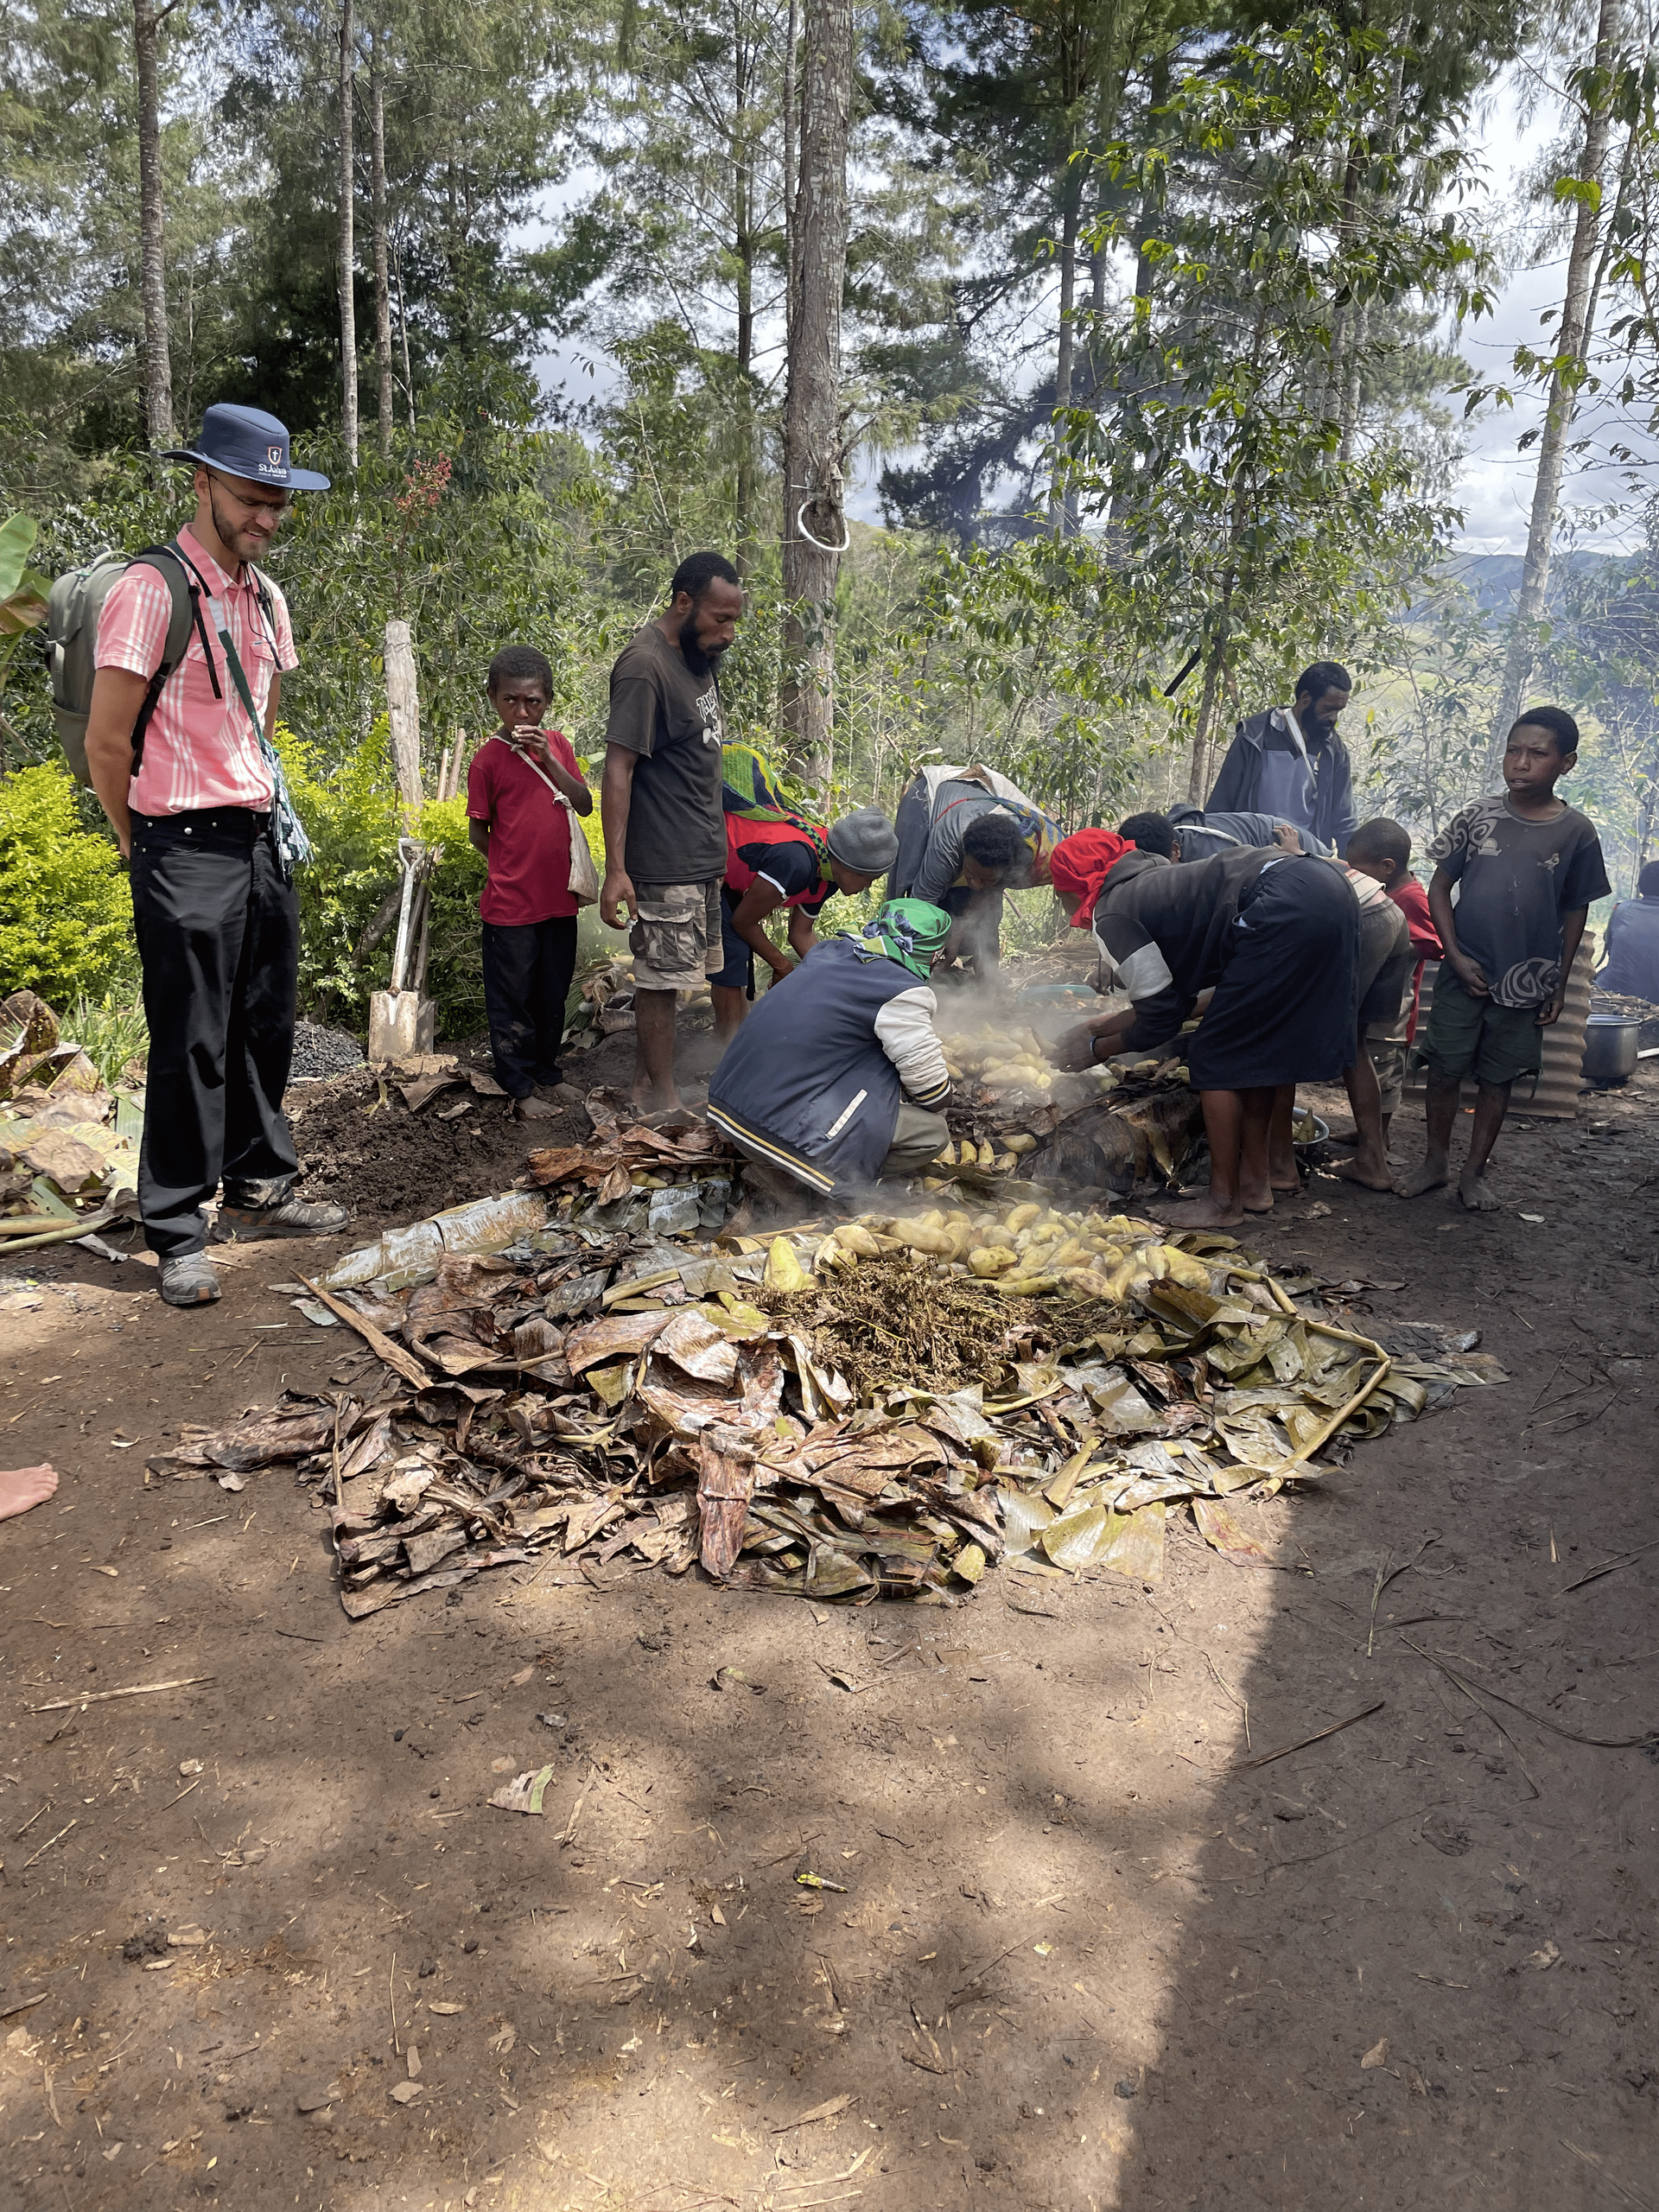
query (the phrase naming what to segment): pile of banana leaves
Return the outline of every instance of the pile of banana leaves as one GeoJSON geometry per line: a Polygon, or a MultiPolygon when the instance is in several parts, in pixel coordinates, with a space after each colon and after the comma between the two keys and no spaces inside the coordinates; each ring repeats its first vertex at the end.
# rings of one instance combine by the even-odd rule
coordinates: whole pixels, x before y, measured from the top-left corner
{"type": "Polygon", "coordinates": [[[82,1236],[136,1213],[135,1191],[143,1108],[141,1072],[111,1092],[82,1046],[64,1033],[54,1009],[32,992],[22,989],[0,1003],[0,1262],[46,1245],[82,1236]]]}
{"type": "Polygon", "coordinates": [[[1272,1564],[1234,1509],[1328,1471],[1328,1456],[1471,1385],[1506,1379],[1465,1337],[1414,1324],[1385,1343],[1332,1320],[1310,1281],[1276,1281],[1230,1238],[1025,1199],[808,1225],[770,1239],[728,1236],[696,1243],[574,1224],[526,1192],[468,1209],[349,1256],[296,1301],[315,1321],[354,1329],[368,1347],[354,1385],[328,1398],[292,1396],[223,1432],[188,1432],[155,1471],[240,1489],[256,1471],[289,1465],[328,1517],[343,1606],[353,1618],[497,1567],[531,1582],[562,1567],[598,1583],[649,1567],[822,1599],[961,1602],[992,1567],[1056,1576],[1102,1568],[1155,1584],[1170,1514],[1185,1512],[1219,1554],[1243,1564],[1272,1564]],[[493,1250],[459,1250],[463,1216],[493,1250]]]}

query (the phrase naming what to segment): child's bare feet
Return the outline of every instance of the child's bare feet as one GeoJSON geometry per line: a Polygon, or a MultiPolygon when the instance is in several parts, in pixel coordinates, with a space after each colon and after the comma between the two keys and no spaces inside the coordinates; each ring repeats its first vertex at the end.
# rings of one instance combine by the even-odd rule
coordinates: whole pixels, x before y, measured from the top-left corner
{"type": "Polygon", "coordinates": [[[1412,1198],[1444,1185],[1450,1180],[1449,1161],[1445,1158],[1430,1156],[1425,1160],[1421,1167],[1402,1177],[1394,1186],[1397,1194],[1405,1198],[1412,1198]]]}
{"type": "Polygon", "coordinates": [[[512,1111],[515,1118],[521,1120],[532,1120],[555,1117],[559,1109],[532,1094],[514,1102],[512,1111]]]}
{"type": "MultiPolygon", "coordinates": [[[[1239,1225],[1245,1217],[1245,1209],[1236,1202],[1230,1208],[1224,1207],[1218,1198],[1207,1191],[1194,1200],[1150,1210],[1164,1224],[1176,1229],[1224,1228],[1239,1225]]],[[[1260,1211],[1270,1210],[1270,1206],[1252,1210],[1260,1211]]]]}
{"type": "Polygon", "coordinates": [[[1483,1173],[1465,1168],[1459,1180],[1459,1196],[1464,1206],[1469,1211],[1484,1211],[1501,1210],[1503,1202],[1485,1179],[1483,1173]]]}
{"type": "Polygon", "coordinates": [[[21,1514],[52,1497],[58,1487],[59,1478],[56,1471],[48,1463],[29,1467],[0,1471],[0,1519],[21,1514]]]}

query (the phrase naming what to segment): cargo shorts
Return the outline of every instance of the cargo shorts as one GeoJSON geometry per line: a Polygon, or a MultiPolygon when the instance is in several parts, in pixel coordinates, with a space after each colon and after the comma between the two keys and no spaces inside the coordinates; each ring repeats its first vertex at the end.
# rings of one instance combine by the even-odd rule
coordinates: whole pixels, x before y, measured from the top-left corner
{"type": "Polygon", "coordinates": [[[1384,1116],[1392,1115],[1402,1105],[1406,1071],[1407,1048],[1402,1038],[1367,1033],[1364,1045],[1377,1079],[1381,1100],[1381,1111],[1384,1116]]]}
{"type": "Polygon", "coordinates": [[[1431,1069],[1447,1077],[1466,1078],[1472,1074],[1478,1082],[1498,1086],[1531,1077],[1535,1079],[1541,1071],[1543,1033],[1538,1023],[1539,1007],[1511,1007],[1467,993],[1446,962],[1439,969],[1427,1020],[1418,1039],[1421,1055],[1431,1069]]]}
{"type": "Polygon", "coordinates": [[[721,924],[720,878],[698,884],[637,883],[637,914],[629,934],[636,990],[681,991],[698,988],[724,965],[721,924]]]}

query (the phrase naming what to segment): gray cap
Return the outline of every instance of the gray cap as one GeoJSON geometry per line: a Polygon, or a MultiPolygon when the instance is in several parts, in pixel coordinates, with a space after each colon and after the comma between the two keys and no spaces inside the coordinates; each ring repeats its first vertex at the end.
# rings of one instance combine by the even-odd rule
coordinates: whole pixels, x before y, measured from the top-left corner
{"type": "Polygon", "coordinates": [[[877,807],[866,806],[831,824],[826,834],[830,857],[855,873],[874,876],[887,873],[898,855],[899,842],[892,823],[877,807]]]}

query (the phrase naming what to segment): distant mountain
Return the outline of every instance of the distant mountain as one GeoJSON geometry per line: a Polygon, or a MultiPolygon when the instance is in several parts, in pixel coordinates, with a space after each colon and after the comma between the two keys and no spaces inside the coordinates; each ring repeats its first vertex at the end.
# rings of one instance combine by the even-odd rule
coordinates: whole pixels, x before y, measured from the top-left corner
{"type": "MultiPolygon", "coordinates": [[[[1523,563],[1521,554],[1453,554],[1444,563],[1443,573],[1466,584],[1483,609],[1506,614],[1511,611],[1521,582],[1523,563]]],[[[1617,556],[1592,551],[1577,550],[1557,554],[1552,563],[1546,605],[1553,601],[1567,575],[1588,572],[1617,556]]]]}

